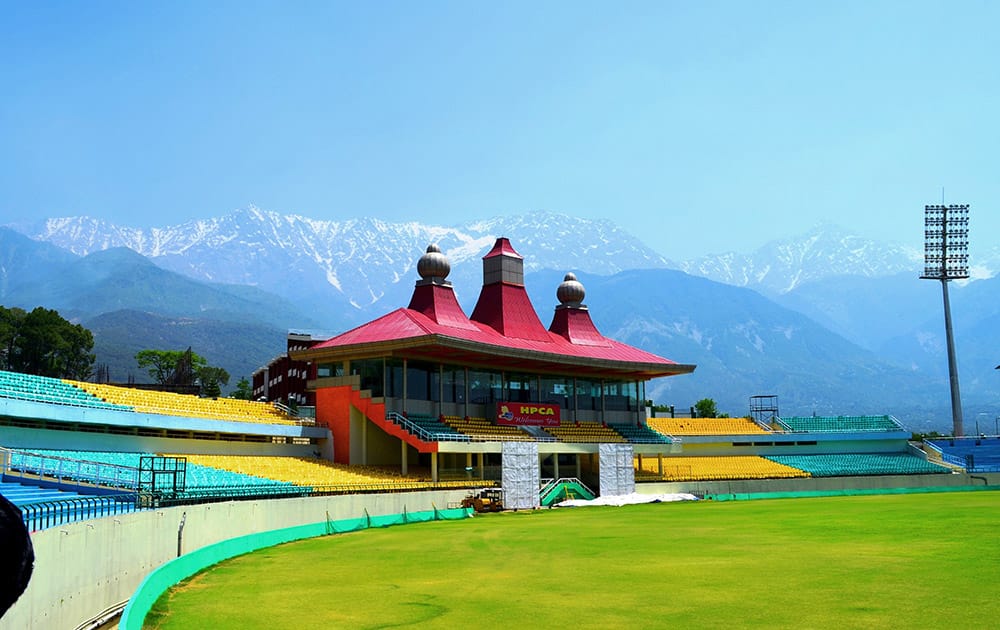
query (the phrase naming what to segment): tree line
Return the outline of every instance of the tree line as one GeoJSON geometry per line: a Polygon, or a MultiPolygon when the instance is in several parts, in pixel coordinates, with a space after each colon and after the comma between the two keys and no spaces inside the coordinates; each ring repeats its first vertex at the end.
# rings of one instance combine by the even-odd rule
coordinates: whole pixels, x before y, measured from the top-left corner
{"type": "MultiPolygon", "coordinates": [[[[0,307],[0,369],[34,375],[83,381],[90,379],[94,372],[95,356],[93,352],[94,340],[91,331],[79,324],[74,324],[61,316],[55,310],[38,307],[29,312],[19,308],[0,307]]],[[[135,356],[138,367],[146,370],[156,384],[187,387],[197,386],[201,396],[216,397],[221,396],[221,386],[229,384],[230,376],[224,368],[210,365],[205,358],[195,353],[189,348],[183,351],[147,349],[139,351],[135,356]]],[[[232,397],[251,399],[251,389],[247,378],[241,378],[232,397]]]]}
{"type": "MultiPolygon", "coordinates": [[[[223,368],[209,365],[205,358],[195,353],[189,348],[184,351],[160,350],[149,349],[138,352],[135,356],[139,369],[146,369],[157,384],[175,386],[199,386],[200,395],[207,397],[219,397],[221,393],[221,386],[229,384],[230,374],[223,368]]],[[[241,378],[233,395],[234,398],[251,399],[250,385],[246,378],[241,378]]]]}

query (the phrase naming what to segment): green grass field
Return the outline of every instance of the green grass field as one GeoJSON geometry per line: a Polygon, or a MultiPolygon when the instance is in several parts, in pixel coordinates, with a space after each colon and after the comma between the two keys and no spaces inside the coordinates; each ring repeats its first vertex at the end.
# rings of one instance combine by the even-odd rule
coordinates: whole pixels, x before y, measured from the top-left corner
{"type": "Polygon", "coordinates": [[[301,541],[234,558],[185,581],[161,598],[146,622],[153,628],[384,628],[410,626],[434,628],[493,627],[654,628],[991,628],[1000,623],[1000,491],[751,501],[659,504],[616,508],[583,508],[480,516],[465,521],[421,523],[301,541]]]}

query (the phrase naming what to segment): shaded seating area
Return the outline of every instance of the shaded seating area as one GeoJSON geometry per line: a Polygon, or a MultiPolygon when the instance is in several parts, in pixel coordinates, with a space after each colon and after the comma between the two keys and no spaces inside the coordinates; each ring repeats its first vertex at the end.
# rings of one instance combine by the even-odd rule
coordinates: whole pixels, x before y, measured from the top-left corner
{"type": "Polygon", "coordinates": [[[656,417],[647,419],[647,425],[659,433],[670,435],[725,435],[766,434],[770,433],[748,418],[664,418],[656,417]]]}
{"type": "Polygon", "coordinates": [[[757,456],[672,456],[662,458],[663,471],[659,473],[659,461],[655,458],[646,457],[641,459],[635,458],[636,476],[645,480],[656,479],[666,481],[705,481],[786,478],[806,477],[811,476],[802,470],[757,456]]]}
{"type": "MultiPolygon", "coordinates": [[[[66,481],[96,482],[92,473],[100,471],[102,466],[111,466],[131,472],[135,481],[131,488],[138,487],[140,461],[143,456],[153,457],[157,454],[146,452],[118,452],[33,449],[29,452],[11,451],[11,467],[23,472],[52,475],[57,474],[66,481]]],[[[282,482],[256,475],[217,468],[194,461],[198,456],[176,454],[165,456],[187,458],[185,473],[185,492],[224,488],[256,488],[282,485],[282,482]]]]}
{"type": "Polygon", "coordinates": [[[48,449],[34,449],[29,451],[23,450],[10,451],[8,467],[13,472],[26,473],[74,483],[85,483],[110,488],[123,488],[131,490],[138,488],[138,471],[140,454],[108,452],[95,452],[48,449]]]}
{"type": "Polygon", "coordinates": [[[115,386],[113,385],[71,381],[66,381],[108,403],[142,413],[242,422],[276,424],[300,424],[297,420],[270,403],[226,398],[209,399],[191,395],[115,386]]]}
{"type": "Polygon", "coordinates": [[[815,477],[894,475],[948,473],[948,469],[929,462],[915,455],[904,453],[878,453],[874,454],[829,454],[766,456],[769,460],[804,471],[815,477]]]}
{"type": "Polygon", "coordinates": [[[938,455],[943,462],[964,468],[969,472],[1000,472],[1000,436],[986,437],[947,438],[924,441],[930,456],[938,455]]]}
{"type": "Polygon", "coordinates": [[[612,424],[608,426],[618,433],[630,443],[641,444],[668,444],[672,443],[669,437],[652,429],[645,425],[619,424],[612,424]]]}
{"type": "Polygon", "coordinates": [[[776,424],[785,431],[798,432],[861,432],[898,431],[903,430],[898,421],[890,415],[867,415],[863,416],[831,416],[781,417],[775,419],[776,424]]]}
{"type": "Polygon", "coordinates": [[[87,407],[125,411],[133,411],[130,407],[105,401],[73,385],[72,382],[54,378],[38,376],[0,370],[0,397],[52,404],[87,407]]]}
{"type": "Polygon", "coordinates": [[[429,476],[418,474],[402,475],[396,470],[371,466],[337,464],[318,458],[267,456],[205,455],[186,455],[190,466],[192,462],[198,465],[243,475],[253,475],[277,482],[306,486],[316,492],[331,491],[370,491],[374,490],[393,491],[448,487],[465,487],[469,485],[468,480],[440,481],[435,485],[429,476]]]}
{"type": "Polygon", "coordinates": [[[500,425],[492,423],[487,418],[474,417],[444,416],[443,421],[454,430],[481,440],[512,441],[532,441],[534,438],[516,426],[500,425]]]}
{"type": "Polygon", "coordinates": [[[574,422],[562,420],[559,427],[544,427],[544,431],[563,442],[592,443],[624,443],[628,441],[614,430],[597,422],[574,422]]]}

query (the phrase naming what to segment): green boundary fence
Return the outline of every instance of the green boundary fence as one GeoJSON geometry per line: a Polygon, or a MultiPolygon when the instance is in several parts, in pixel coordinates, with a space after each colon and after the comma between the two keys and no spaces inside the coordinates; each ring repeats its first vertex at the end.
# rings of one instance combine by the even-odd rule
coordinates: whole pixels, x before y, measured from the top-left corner
{"type": "Polygon", "coordinates": [[[145,618],[161,595],[174,585],[208,567],[230,558],[264,548],[307,538],[419,522],[442,520],[457,520],[470,517],[474,511],[470,508],[460,508],[414,512],[408,512],[404,509],[403,513],[379,516],[370,516],[366,509],[361,517],[352,519],[330,520],[328,513],[326,520],[320,522],[245,535],[208,545],[163,564],[147,575],[127,604],[118,625],[119,630],[141,630],[145,618]]]}
{"type": "Polygon", "coordinates": [[[806,491],[769,492],[747,493],[706,493],[703,499],[718,501],[748,500],[815,497],[903,494],[949,492],[986,491],[1000,490],[1000,486],[939,486],[935,487],[891,488],[839,489],[806,491]]]}

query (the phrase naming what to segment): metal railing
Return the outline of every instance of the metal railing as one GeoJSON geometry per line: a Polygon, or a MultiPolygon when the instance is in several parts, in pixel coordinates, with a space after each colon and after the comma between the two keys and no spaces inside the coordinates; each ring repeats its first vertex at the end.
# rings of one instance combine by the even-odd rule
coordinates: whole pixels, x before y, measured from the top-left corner
{"type": "Polygon", "coordinates": [[[57,481],[83,482],[106,487],[118,488],[137,489],[139,484],[139,468],[94,461],[85,461],[22,450],[10,450],[5,453],[6,471],[13,473],[31,474],[43,479],[51,479],[57,481]]]}
{"type": "Polygon", "coordinates": [[[0,398],[33,402],[78,408],[117,411],[131,411],[129,407],[113,403],[104,402],[97,398],[92,401],[87,401],[40,393],[33,393],[20,390],[0,389],[0,398]]]}
{"type": "Polygon", "coordinates": [[[397,412],[386,412],[386,419],[391,421],[400,426],[423,441],[428,442],[444,441],[467,442],[473,441],[469,435],[458,433],[431,432],[397,412]]]}
{"type": "Polygon", "coordinates": [[[19,506],[25,524],[29,531],[35,531],[69,523],[137,511],[140,501],[138,493],[125,494],[82,497],[33,503],[19,506]]]}
{"type": "Polygon", "coordinates": [[[597,496],[597,494],[583,482],[579,478],[573,477],[562,477],[558,478],[546,478],[540,479],[539,499],[542,503],[550,494],[558,489],[563,483],[575,483],[585,489],[593,496],[597,496]]]}

